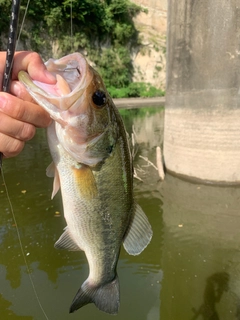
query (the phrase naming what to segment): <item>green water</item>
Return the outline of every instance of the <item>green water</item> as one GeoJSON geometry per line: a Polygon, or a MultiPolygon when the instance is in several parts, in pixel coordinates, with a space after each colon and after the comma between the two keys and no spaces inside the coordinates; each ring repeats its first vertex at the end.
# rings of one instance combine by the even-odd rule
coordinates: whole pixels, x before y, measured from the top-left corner
{"type": "MultiPolygon", "coordinates": [[[[130,256],[122,249],[118,267],[121,291],[121,302],[120,311],[117,316],[111,316],[97,310],[94,305],[85,306],[73,314],[68,314],[68,309],[75,294],[88,273],[88,265],[82,252],[57,251],[53,246],[65,227],[60,194],[51,201],[52,180],[45,176],[45,169],[51,161],[44,131],[39,129],[37,136],[27,144],[23,153],[14,159],[4,160],[4,171],[9,193],[16,217],[26,259],[31,270],[31,276],[41,304],[49,319],[60,320],[76,319],[159,320],[215,320],[225,320],[240,319],[240,212],[239,208],[240,198],[240,189],[236,187],[227,188],[192,184],[167,175],[164,182],[159,181],[157,171],[139,156],[145,156],[155,164],[156,146],[162,145],[163,125],[163,110],[160,108],[147,111],[127,110],[123,115],[129,134],[134,130],[137,143],[135,147],[136,153],[134,164],[139,179],[135,179],[135,188],[136,198],[148,216],[153,228],[154,235],[151,243],[142,254],[136,257],[130,256]]],[[[0,319],[32,319],[37,320],[46,319],[38,303],[31,284],[22,255],[15,225],[2,181],[0,181],[0,319]]]]}

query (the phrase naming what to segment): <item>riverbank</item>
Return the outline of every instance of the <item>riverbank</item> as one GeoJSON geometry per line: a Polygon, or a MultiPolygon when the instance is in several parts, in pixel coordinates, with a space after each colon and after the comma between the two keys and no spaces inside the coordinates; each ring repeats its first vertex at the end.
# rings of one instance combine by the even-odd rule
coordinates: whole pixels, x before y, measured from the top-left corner
{"type": "Polygon", "coordinates": [[[113,100],[115,104],[118,108],[132,109],[133,108],[152,107],[157,107],[157,106],[161,107],[165,105],[165,97],[155,97],[151,98],[131,98],[113,99],[113,100]]]}

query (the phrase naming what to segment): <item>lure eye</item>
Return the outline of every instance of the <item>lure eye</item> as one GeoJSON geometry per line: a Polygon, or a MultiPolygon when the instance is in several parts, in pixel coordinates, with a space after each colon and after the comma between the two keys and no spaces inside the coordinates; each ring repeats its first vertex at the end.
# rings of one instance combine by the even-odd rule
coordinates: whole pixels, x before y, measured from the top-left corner
{"type": "Polygon", "coordinates": [[[93,99],[94,104],[100,108],[101,108],[105,105],[107,100],[106,96],[104,92],[100,90],[98,90],[94,92],[92,96],[92,101],[93,99]]]}

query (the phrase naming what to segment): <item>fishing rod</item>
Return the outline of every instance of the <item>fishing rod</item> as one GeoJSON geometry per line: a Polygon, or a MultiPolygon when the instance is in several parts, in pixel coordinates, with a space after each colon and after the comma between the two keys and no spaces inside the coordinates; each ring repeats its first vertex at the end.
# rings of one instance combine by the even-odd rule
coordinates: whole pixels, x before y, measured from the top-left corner
{"type": "MultiPolygon", "coordinates": [[[[17,34],[19,16],[20,4],[20,0],[14,0],[12,1],[11,14],[9,27],[8,40],[6,54],[6,59],[4,73],[3,78],[2,91],[5,92],[9,93],[10,91],[11,79],[12,77],[13,61],[16,48],[17,34]]],[[[2,166],[2,161],[3,155],[1,151],[0,154],[0,170],[2,166]]]]}

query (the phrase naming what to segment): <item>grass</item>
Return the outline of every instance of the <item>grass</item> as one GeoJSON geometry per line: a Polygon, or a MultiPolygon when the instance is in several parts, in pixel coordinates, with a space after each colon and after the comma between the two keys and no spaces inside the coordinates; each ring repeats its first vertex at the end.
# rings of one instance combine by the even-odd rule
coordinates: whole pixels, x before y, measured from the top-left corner
{"type": "Polygon", "coordinates": [[[107,87],[108,91],[112,98],[121,98],[140,97],[156,97],[163,96],[165,95],[165,91],[157,88],[148,83],[140,82],[133,82],[127,87],[119,88],[111,87],[107,87]]]}

